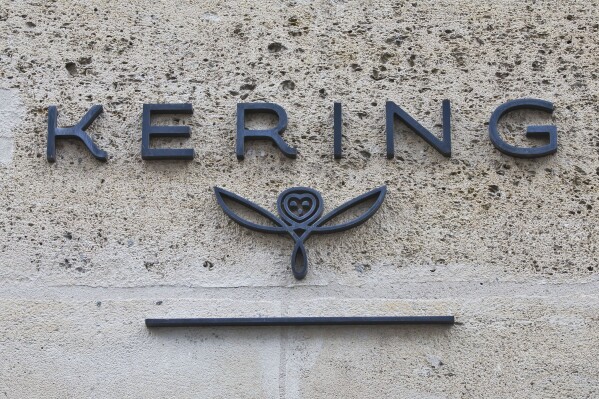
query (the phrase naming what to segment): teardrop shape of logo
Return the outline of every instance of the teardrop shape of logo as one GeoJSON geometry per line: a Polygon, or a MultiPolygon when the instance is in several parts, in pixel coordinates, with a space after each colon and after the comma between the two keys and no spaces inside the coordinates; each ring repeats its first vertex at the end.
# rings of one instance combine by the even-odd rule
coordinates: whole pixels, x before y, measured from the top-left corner
{"type": "Polygon", "coordinates": [[[286,190],[280,194],[277,202],[279,215],[290,224],[298,223],[303,224],[309,224],[317,219],[322,215],[323,207],[323,201],[321,195],[314,189],[302,187],[295,187],[286,190]]]}

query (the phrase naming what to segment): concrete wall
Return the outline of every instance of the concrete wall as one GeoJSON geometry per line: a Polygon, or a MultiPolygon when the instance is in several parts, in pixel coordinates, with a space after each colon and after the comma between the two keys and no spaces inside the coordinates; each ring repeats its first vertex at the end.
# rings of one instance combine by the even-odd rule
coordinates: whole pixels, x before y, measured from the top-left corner
{"type": "Polygon", "coordinates": [[[1,1],[0,19],[0,397],[197,398],[599,398],[598,196],[599,192],[598,3],[590,1],[235,1],[1,1]],[[327,210],[384,183],[389,189],[384,205],[365,225],[344,233],[312,238],[307,244],[311,269],[303,281],[294,280],[289,268],[292,240],[248,231],[229,220],[217,205],[211,187],[223,186],[273,211],[278,193],[291,186],[310,186],[322,192],[327,210]],[[439,315],[454,314],[458,322],[454,327],[341,327],[147,330],[144,317],[439,315]],[[559,130],[559,152],[541,159],[519,160],[499,153],[488,140],[487,123],[493,110],[505,101],[526,96],[554,102],[555,113],[515,112],[504,119],[499,128],[508,142],[530,146],[524,134],[527,125],[555,123],[559,130]],[[289,126],[283,137],[300,151],[296,160],[287,159],[269,142],[248,143],[245,161],[235,159],[235,106],[238,102],[277,102],[289,112],[289,126]],[[143,161],[140,156],[142,103],[193,103],[194,115],[157,121],[191,126],[191,139],[157,140],[153,145],[196,149],[193,162],[143,161]],[[453,156],[447,160],[398,122],[395,159],[385,159],[385,101],[393,100],[433,132],[441,133],[441,100],[452,100],[453,156]],[[110,160],[98,163],[77,141],[59,141],[54,165],[45,160],[48,105],[58,105],[60,126],[74,125],[93,104],[102,104],[105,111],[88,130],[110,160]],[[344,159],[332,159],[333,101],[344,103],[344,159]]]}

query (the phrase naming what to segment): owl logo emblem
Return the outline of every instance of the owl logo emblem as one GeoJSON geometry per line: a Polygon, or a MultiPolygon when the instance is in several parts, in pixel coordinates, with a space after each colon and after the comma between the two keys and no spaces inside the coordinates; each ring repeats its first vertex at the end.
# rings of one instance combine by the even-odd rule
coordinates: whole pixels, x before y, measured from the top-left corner
{"type": "Polygon", "coordinates": [[[289,235],[294,240],[294,246],[291,257],[291,267],[294,277],[299,280],[306,276],[308,269],[308,260],[305,242],[312,235],[342,232],[362,224],[375,214],[382,204],[386,194],[386,186],[382,186],[350,200],[323,216],[324,202],[320,193],[312,188],[304,187],[295,187],[285,190],[278,196],[277,203],[278,216],[256,204],[236,194],[218,187],[214,188],[217,202],[228,217],[240,225],[249,229],[264,233],[289,235]],[[238,214],[228,205],[231,201],[251,212],[256,213],[272,222],[272,225],[263,225],[248,220],[238,214]],[[329,223],[344,214],[369,202],[371,202],[367,209],[358,211],[358,216],[353,215],[349,219],[337,224],[329,223]]]}

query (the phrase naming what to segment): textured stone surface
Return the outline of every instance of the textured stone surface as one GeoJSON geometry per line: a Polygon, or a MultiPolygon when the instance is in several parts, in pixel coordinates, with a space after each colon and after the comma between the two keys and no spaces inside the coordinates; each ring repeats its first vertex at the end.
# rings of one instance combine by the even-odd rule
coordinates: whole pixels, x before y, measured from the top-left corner
{"type": "Polygon", "coordinates": [[[23,105],[20,101],[17,90],[10,90],[0,89],[0,164],[8,165],[12,160],[12,156],[14,144],[14,131],[17,125],[20,123],[23,116],[23,105]]]}
{"type": "MultiPolygon", "coordinates": [[[[599,90],[599,4],[587,1],[535,2],[426,1],[400,2],[342,1],[232,2],[162,2],[92,1],[4,2],[0,9],[0,279],[0,394],[6,397],[356,397],[475,398],[484,397],[589,398],[598,396],[598,293],[599,90]],[[388,197],[379,212],[363,226],[341,234],[311,238],[307,244],[311,271],[298,283],[288,269],[292,243],[288,238],[261,235],[236,226],[218,208],[211,188],[218,184],[273,211],[278,193],[291,186],[310,186],[322,192],[327,210],[384,183],[388,186],[388,197]],[[143,317],[256,315],[456,314],[460,323],[452,328],[146,331],[143,317]],[[488,140],[487,123],[491,112],[504,101],[524,97],[547,99],[555,104],[554,115],[516,112],[503,119],[499,129],[508,142],[531,145],[524,135],[526,125],[555,123],[559,130],[558,154],[537,160],[519,160],[500,154],[488,140]],[[299,150],[297,160],[289,160],[269,143],[249,142],[244,162],[235,159],[235,104],[266,101],[281,104],[290,116],[284,139],[299,150]],[[140,160],[142,103],[193,103],[193,116],[159,118],[156,123],[189,125],[193,134],[186,140],[156,140],[154,146],[194,148],[197,156],[190,162],[140,160]],[[395,159],[385,158],[384,101],[394,100],[425,126],[440,134],[441,100],[452,100],[453,156],[447,160],[397,122],[395,159]],[[60,126],[73,125],[93,104],[103,104],[104,112],[87,131],[110,158],[100,164],[76,141],[58,141],[56,164],[46,162],[47,106],[58,105],[60,126]],[[332,102],[343,102],[344,159],[332,159],[332,102]]],[[[257,118],[250,126],[265,126],[270,120],[257,118]]]]}

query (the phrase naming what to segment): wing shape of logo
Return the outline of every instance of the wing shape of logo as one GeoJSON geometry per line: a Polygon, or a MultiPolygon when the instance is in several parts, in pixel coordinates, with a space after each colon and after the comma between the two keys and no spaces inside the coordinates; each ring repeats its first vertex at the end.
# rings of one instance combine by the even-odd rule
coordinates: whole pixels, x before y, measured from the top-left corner
{"type": "Polygon", "coordinates": [[[315,223],[315,232],[323,234],[339,232],[347,230],[358,226],[367,221],[370,217],[374,215],[383,203],[386,193],[386,186],[381,186],[355,198],[343,204],[327,214],[315,223]],[[374,199],[374,203],[363,213],[359,216],[340,224],[325,227],[323,225],[353,208],[374,199]]]}
{"type": "Polygon", "coordinates": [[[265,233],[288,233],[295,243],[291,258],[291,265],[294,276],[298,279],[302,279],[306,276],[308,268],[308,260],[304,242],[313,234],[326,234],[344,231],[360,225],[374,215],[383,203],[386,193],[386,186],[381,186],[347,202],[320,218],[324,204],[319,192],[313,189],[305,187],[296,187],[288,189],[279,195],[277,206],[280,218],[256,204],[228,191],[218,187],[214,188],[217,201],[227,216],[239,224],[252,230],[265,233]],[[227,204],[227,200],[232,201],[272,222],[272,226],[264,225],[250,221],[239,215],[227,204]],[[350,219],[335,225],[330,222],[353,209],[369,201],[373,202],[366,210],[350,219]]]}
{"type": "Polygon", "coordinates": [[[218,187],[214,188],[217,201],[227,216],[228,216],[237,223],[252,230],[265,233],[284,233],[288,230],[283,222],[277,217],[260,206],[233,193],[218,187]],[[229,207],[225,201],[227,199],[233,201],[247,208],[272,221],[276,226],[261,225],[254,222],[249,221],[238,215],[229,207]]]}

